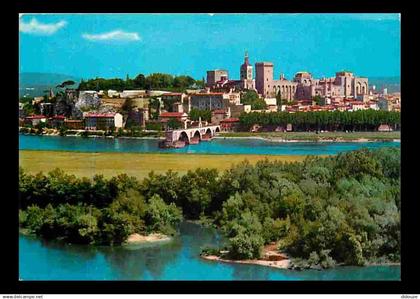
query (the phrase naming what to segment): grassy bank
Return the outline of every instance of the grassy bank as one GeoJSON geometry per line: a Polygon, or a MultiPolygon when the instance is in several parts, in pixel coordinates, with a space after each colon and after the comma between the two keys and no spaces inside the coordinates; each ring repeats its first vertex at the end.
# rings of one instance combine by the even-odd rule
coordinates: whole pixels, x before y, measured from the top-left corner
{"type": "Polygon", "coordinates": [[[317,134],[314,132],[259,132],[255,133],[249,132],[238,132],[220,133],[220,137],[251,137],[274,138],[290,140],[306,140],[315,141],[323,139],[332,139],[355,140],[359,139],[378,140],[387,140],[400,139],[400,134],[399,130],[394,132],[352,132],[348,133],[342,132],[326,132],[317,134]]]}
{"type": "Polygon", "coordinates": [[[291,162],[296,161],[301,161],[306,157],[302,156],[283,156],[261,155],[207,155],[185,154],[162,154],[116,153],[86,153],[72,152],[50,151],[35,151],[21,150],[19,153],[19,165],[23,167],[28,173],[36,173],[40,171],[47,172],[58,167],[68,173],[80,176],[92,177],[96,174],[102,174],[108,178],[120,173],[124,173],[141,179],[147,176],[149,172],[153,170],[157,173],[164,173],[170,169],[184,175],[189,170],[193,170],[199,167],[204,168],[216,168],[219,170],[224,170],[230,168],[233,164],[237,164],[246,159],[253,165],[258,161],[266,158],[270,161],[277,160],[287,161],[291,162]]]}

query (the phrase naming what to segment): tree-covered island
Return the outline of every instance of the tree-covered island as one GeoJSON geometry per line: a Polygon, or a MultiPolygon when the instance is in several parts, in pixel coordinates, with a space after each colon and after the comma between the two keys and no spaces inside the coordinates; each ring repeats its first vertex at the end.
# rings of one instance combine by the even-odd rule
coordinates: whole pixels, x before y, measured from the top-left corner
{"type": "Polygon", "coordinates": [[[214,169],[197,169],[182,176],[170,171],[163,175],[151,174],[141,182],[134,178],[123,174],[108,180],[99,175],[89,179],[66,174],[59,170],[44,174],[29,175],[20,169],[19,176],[20,208],[19,217],[20,227],[43,238],[52,239],[62,239],[70,243],[118,245],[125,242],[130,235],[137,233],[143,235],[158,233],[169,235],[176,235],[177,226],[182,219],[205,221],[219,228],[228,241],[224,248],[203,248],[202,256],[213,255],[230,260],[260,259],[264,245],[275,244],[277,250],[291,257],[291,268],[327,268],[336,265],[361,265],[400,261],[400,150],[396,148],[384,148],[377,150],[361,150],[343,153],[325,158],[309,157],[303,162],[290,163],[262,161],[253,166],[245,161],[222,173],[214,169]]]}

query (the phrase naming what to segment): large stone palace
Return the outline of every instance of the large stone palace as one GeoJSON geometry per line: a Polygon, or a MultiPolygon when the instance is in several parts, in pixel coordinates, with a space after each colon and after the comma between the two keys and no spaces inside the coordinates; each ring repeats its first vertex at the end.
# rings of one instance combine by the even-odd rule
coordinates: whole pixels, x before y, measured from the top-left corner
{"type": "Polygon", "coordinates": [[[312,77],[311,73],[303,71],[297,72],[292,80],[288,80],[281,74],[278,80],[274,80],[274,65],[270,62],[255,62],[255,81],[253,78],[253,68],[249,61],[248,53],[245,54],[244,62],[240,67],[240,80],[229,80],[227,70],[215,70],[207,72],[207,86],[214,90],[224,90],[228,89],[245,90],[255,90],[262,96],[266,98],[272,98],[280,95],[282,99],[290,100],[303,100],[310,99],[315,96],[326,97],[360,98],[368,94],[368,78],[354,76],[353,72],[343,71],[337,72],[335,77],[316,79],[312,77]]]}

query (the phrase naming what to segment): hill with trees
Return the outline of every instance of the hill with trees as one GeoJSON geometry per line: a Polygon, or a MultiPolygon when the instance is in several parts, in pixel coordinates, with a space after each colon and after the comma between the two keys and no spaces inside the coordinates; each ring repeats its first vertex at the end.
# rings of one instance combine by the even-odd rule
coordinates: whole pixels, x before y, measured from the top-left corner
{"type": "Polygon", "coordinates": [[[79,87],[80,90],[108,90],[110,89],[118,91],[136,89],[140,89],[150,90],[154,89],[174,91],[184,91],[188,88],[204,88],[204,80],[196,80],[189,76],[173,76],[169,74],[159,73],[154,73],[147,76],[140,74],[132,79],[127,75],[126,79],[116,78],[111,79],[97,78],[81,81],[79,87]]]}
{"type": "Polygon", "coordinates": [[[42,96],[46,94],[46,91],[52,88],[54,92],[59,91],[58,85],[66,81],[74,81],[75,84],[66,87],[72,88],[76,88],[81,80],[81,79],[74,76],[62,74],[48,73],[24,72],[19,74],[19,98],[24,96],[31,97],[42,96]]]}

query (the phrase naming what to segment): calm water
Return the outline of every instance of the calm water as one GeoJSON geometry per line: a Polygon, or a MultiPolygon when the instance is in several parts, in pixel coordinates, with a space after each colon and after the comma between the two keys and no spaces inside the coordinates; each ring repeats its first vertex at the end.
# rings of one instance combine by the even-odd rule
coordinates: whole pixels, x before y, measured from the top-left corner
{"type": "Polygon", "coordinates": [[[49,242],[34,238],[21,235],[19,239],[19,274],[21,280],[400,280],[400,266],[344,267],[329,270],[319,271],[313,270],[297,271],[277,269],[261,266],[229,264],[203,260],[199,256],[202,247],[210,245],[220,245],[223,241],[215,229],[205,228],[198,225],[184,222],[180,227],[180,236],[167,244],[153,245],[138,248],[81,246],[82,245],[68,245],[55,241],[49,242]]]}
{"type": "Polygon", "coordinates": [[[200,142],[199,144],[187,146],[179,149],[162,149],[158,147],[158,141],[151,139],[115,139],[93,138],[42,136],[19,135],[19,149],[24,150],[56,150],[90,152],[151,152],[174,153],[218,154],[261,154],[284,155],[315,155],[336,154],[343,151],[355,150],[364,147],[372,148],[389,147],[400,147],[400,142],[367,142],[363,143],[351,142],[334,143],[320,142],[308,142],[286,143],[275,142],[253,139],[215,139],[209,142],[200,142]]]}
{"type": "MultiPolygon", "coordinates": [[[[69,245],[54,241],[46,241],[21,235],[19,239],[19,271],[21,280],[400,280],[400,266],[344,267],[322,271],[311,270],[299,271],[276,269],[260,266],[219,263],[200,259],[199,255],[201,248],[209,245],[218,246],[223,241],[215,230],[184,222],[180,228],[180,235],[169,243],[138,248],[69,245]]],[[[341,143],[280,143],[251,139],[216,139],[210,142],[203,142],[180,149],[159,149],[156,140],[140,139],[115,139],[39,136],[19,135],[19,149],[79,151],[86,152],[151,152],[219,154],[254,154],[299,155],[335,154],[339,152],[353,150],[364,147],[377,148],[386,146],[399,147],[401,143],[395,142],[341,143]]]]}

